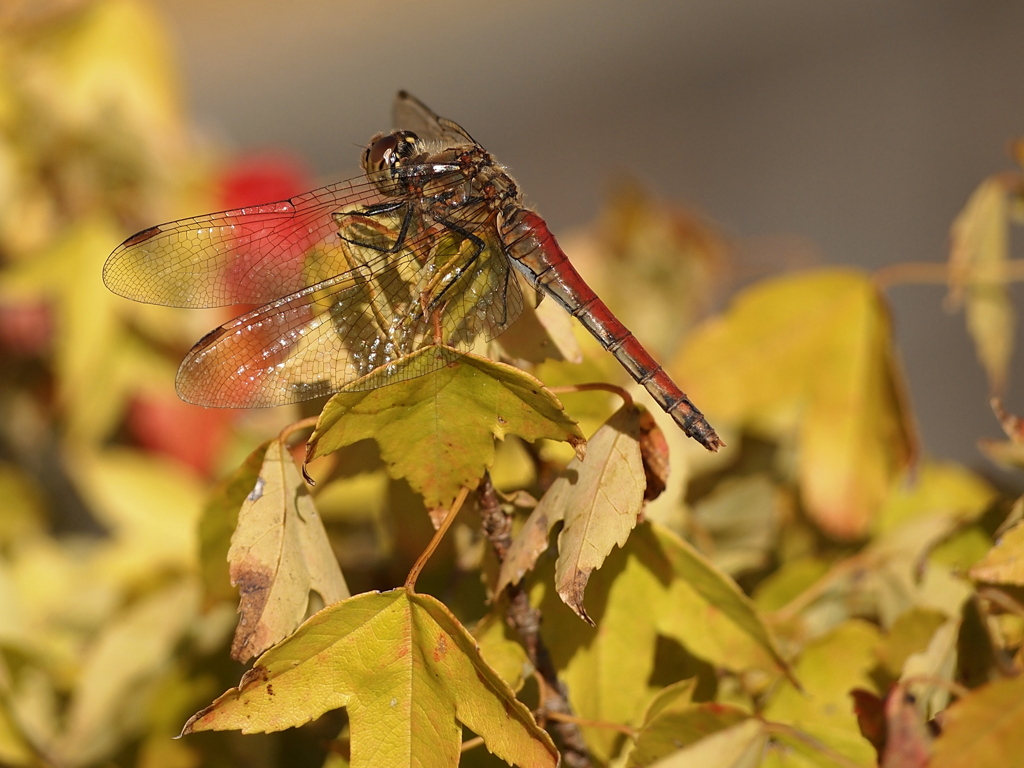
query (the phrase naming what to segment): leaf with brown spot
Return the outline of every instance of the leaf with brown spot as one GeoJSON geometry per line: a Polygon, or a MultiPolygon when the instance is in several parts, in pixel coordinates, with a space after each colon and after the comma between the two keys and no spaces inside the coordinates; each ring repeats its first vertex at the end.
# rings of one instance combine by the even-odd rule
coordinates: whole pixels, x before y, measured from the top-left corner
{"type": "Polygon", "coordinates": [[[351,764],[453,766],[459,763],[463,726],[479,735],[491,752],[512,765],[555,768],[559,756],[550,738],[503,680],[485,663],[473,638],[442,603],[433,598],[399,589],[385,594],[364,593],[324,609],[312,617],[289,638],[262,656],[240,682],[187,722],[182,735],[205,730],[240,730],[245,733],[270,732],[301,725],[330,710],[345,706],[351,729],[351,764]]]}
{"type": "Polygon", "coordinates": [[[238,524],[239,511],[257,481],[269,442],[265,442],[253,451],[240,466],[214,488],[204,508],[199,525],[200,560],[206,603],[211,604],[219,600],[229,601],[235,599],[236,593],[231,586],[228,560],[231,538],[238,524]]]}
{"type": "Polygon", "coordinates": [[[228,555],[231,581],[240,591],[239,621],[232,646],[232,658],[244,662],[290,634],[310,612],[311,593],[316,593],[324,606],[349,597],[348,589],[312,499],[285,445],[279,439],[268,444],[256,483],[243,504],[228,555]]]}

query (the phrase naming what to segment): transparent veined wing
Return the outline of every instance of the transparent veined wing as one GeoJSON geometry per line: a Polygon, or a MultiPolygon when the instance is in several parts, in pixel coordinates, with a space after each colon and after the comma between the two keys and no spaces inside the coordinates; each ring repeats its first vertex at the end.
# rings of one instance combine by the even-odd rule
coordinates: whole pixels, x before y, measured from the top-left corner
{"type": "MultiPolygon", "coordinates": [[[[286,200],[204,215],[152,227],[133,235],[112,252],[104,265],[103,278],[108,288],[121,296],[141,302],[189,308],[216,307],[237,304],[263,304],[355,267],[360,257],[341,236],[335,219],[340,212],[357,211],[381,205],[389,200],[364,175],[351,180],[335,183],[286,200]]],[[[405,178],[444,185],[455,175],[432,166],[406,168],[405,178]]]]}
{"type": "Polygon", "coordinates": [[[476,217],[468,210],[458,232],[416,216],[409,235],[393,253],[380,250],[393,244],[406,214],[400,209],[381,215],[368,216],[360,210],[334,213],[333,224],[346,246],[346,258],[357,263],[356,267],[272,301],[227,323],[201,340],[183,361],[177,377],[178,394],[188,402],[217,407],[258,407],[285,404],[331,393],[358,380],[355,389],[371,388],[421,375],[442,364],[445,357],[423,356],[412,366],[393,366],[402,358],[432,343],[466,350],[479,338],[490,339],[502,332],[522,311],[522,294],[495,231],[480,226],[469,238],[463,233],[485,217],[482,205],[476,217]]]}
{"type": "Polygon", "coordinates": [[[423,139],[439,140],[448,145],[459,145],[463,144],[478,145],[466,130],[452,120],[438,116],[424,104],[407,92],[399,91],[393,107],[393,118],[396,128],[411,131],[423,139]]]}

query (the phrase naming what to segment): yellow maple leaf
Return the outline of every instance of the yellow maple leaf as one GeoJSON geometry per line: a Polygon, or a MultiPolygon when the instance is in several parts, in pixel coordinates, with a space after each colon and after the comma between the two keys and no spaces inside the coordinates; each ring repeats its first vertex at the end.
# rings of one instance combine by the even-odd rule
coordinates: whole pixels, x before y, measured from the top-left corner
{"type": "Polygon", "coordinates": [[[845,539],[863,537],[893,481],[915,456],[917,439],[906,403],[905,387],[895,354],[887,309],[868,277],[848,269],[830,269],[767,281],[740,294],[728,312],[697,329],[673,367],[696,402],[718,418],[731,419],[756,431],[782,437],[795,433],[799,452],[798,481],[808,513],[828,534],[845,539]]]}

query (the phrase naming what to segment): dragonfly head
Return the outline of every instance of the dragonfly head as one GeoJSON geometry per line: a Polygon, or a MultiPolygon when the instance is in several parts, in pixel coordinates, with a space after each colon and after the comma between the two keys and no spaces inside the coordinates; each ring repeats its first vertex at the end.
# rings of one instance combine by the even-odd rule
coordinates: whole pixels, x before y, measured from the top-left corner
{"type": "Polygon", "coordinates": [[[419,136],[410,131],[396,131],[389,134],[380,134],[373,139],[363,154],[362,167],[368,178],[375,183],[382,194],[392,196],[400,194],[402,190],[397,184],[398,178],[397,168],[404,162],[418,153],[420,142],[419,136]]]}

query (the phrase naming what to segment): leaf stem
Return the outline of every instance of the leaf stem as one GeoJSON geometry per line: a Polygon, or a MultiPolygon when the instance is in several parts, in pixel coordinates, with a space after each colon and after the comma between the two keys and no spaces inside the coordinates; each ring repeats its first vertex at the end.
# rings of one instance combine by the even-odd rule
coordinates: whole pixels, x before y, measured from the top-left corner
{"type": "Polygon", "coordinates": [[[633,399],[629,392],[623,388],[619,386],[605,382],[591,382],[580,384],[559,386],[547,388],[553,393],[558,394],[573,393],[598,390],[605,391],[618,395],[623,400],[626,407],[632,407],[633,403],[633,399]]]}
{"type": "Polygon", "coordinates": [[[610,730],[614,730],[624,734],[631,739],[635,739],[639,734],[638,730],[625,725],[611,722],[585,719],[569,714],[554,711],[550,711],[545,714],[548,719],[554,720],[566,723],[573,723],[580,727],[600,728],[610,730]]]}
{"type": "Polygon", "coordinates": [[[857,554],[832,565],[819,579],[785,605],[771,613],[772,619],[777,622],[784,622],[796,617],[799,613],[812,604],[845,578],[869,567],[869,559],[863,554],[857,554]]]}
{"type": "MultiPolygon", "coordinates": [[[[301,419],[288,425],[282,429],[278,436],[278,439],[286,448],[288,439],[295,433],[302,430],[316,427],[319,417],[314,416],[301,419]]],[[[303,478],[310,487],[315,487],[316,483],[307,472],[307,462],[304,458],[300,467],[303,478]]]]}
{"type": "Polygon", "coordinates": [[[469,487],[463,486],[442,522],[424,551],[419,557],[408,574],[404,584],[405,589],[411,594],[415,594],[415,584],[421,572],[430,558],[436,550],[441,540],[455,519],[470,491],[469,487]]]}
{"type": "MultiPolygon", "coordinates": [[[[872,280],[880,290],[885,290],[895,285],[904,284],[951,284],[957,272],[947,262],[904,262],[883,267],[873,272],[872,280]]],[[[1024,260],[1011,260],[989,268],[989,274],[969,276],[964,282],[969,285],[1000,285],[1024,280],[1024,260]]]]}
{"type": "Polygon", "coordinates": [[[303,418],[284,427],[279,434],[278,438],[282,443],[286,443],[289,438],[296,432],[306,429],[315,427],[319,417],[314,416],[303,418]]]}

